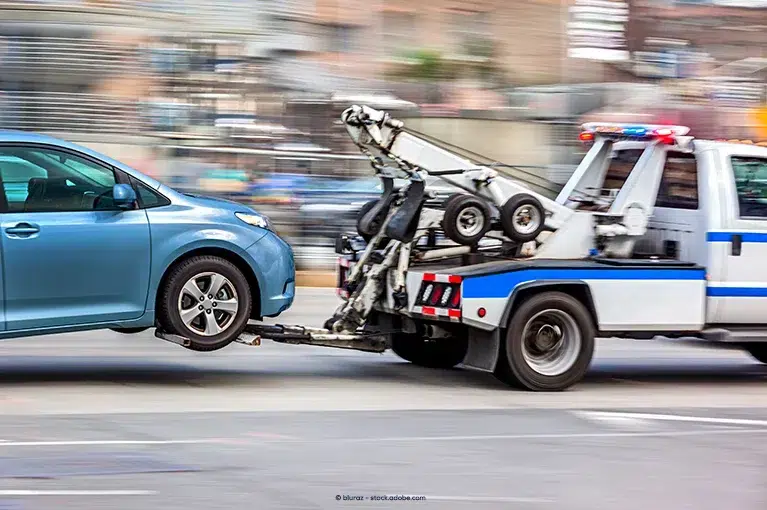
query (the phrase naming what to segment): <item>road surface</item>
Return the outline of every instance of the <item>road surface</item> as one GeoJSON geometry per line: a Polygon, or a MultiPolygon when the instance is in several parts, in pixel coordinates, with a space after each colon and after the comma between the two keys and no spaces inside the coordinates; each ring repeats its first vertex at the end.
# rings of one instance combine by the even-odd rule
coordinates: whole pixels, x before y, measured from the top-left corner
{"type": "MultiPolygon", "coordinates": [[[[0,342],[0,509],[312,509],[369,508],[632,510],[636,509],[759,510],[767,509],[767,380],[767,369],[740,352],[697,349],[655,342],[601,340],[590,376],[573,390],[553,395],[510,391],[489,375],[462,370],[436,371],[412,366],[392,356],[266,343],[259,348],[235,345],[215,353],[195,353],[153,338],[150,332],[129,336],[108,332],[92,332],[0,342]],[[405,495],[411,500],[374,500],[405,495]]],[[[334,307],[331,290],[301,289],[295,307],[280,320],[320,325],[334,307]]]]}

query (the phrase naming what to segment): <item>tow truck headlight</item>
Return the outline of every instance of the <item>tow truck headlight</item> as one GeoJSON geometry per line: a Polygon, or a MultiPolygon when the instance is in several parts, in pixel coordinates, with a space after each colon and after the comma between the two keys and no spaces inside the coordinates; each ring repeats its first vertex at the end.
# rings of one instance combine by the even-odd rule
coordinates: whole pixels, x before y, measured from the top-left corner
{"type": "Polygon", "coordinates": [[[244,222],[250,225],[269,230],[273,230],[272,226],[268,218],[268,217],[259,214],[253,213],[246,213],[236,212],[235,216],[244,222]]]}

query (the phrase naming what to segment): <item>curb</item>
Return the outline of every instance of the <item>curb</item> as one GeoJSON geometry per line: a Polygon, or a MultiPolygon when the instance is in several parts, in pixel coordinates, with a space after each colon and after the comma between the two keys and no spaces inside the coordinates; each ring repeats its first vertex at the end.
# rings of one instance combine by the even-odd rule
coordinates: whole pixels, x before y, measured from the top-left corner
{"type": "Polygon", "coordinates": [[[296,287],[322,287],[335,288],[337,283],[337,275],[335,271],[324,271],[300,270],[296,272],[296,287]]]}

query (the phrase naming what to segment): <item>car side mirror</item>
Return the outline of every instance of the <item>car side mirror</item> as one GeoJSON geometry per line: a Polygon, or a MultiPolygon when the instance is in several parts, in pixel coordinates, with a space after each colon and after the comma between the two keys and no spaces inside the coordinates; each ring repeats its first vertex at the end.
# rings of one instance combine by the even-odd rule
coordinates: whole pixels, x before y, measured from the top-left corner
{"type": "Polygon", "coordinates": [[[121,209],[131,209],[138,199],[135,191],[129,184],[115,184],[113,188],[113,198],[115,206],[121,209]]]}

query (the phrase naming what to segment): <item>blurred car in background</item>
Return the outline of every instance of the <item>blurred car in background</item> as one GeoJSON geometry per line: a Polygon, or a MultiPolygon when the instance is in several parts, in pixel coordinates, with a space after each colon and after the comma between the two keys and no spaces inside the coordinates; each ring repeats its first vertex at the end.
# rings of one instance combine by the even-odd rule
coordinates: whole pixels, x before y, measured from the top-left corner
{"type": "Polygon", "coordinates": [[[383,188],[380,179],[376,177],[349,179],[335,178],[315,178],[311,180],[306,188],[296,190],[298,205],[298,221],[301,226],[301,234],[303,244],[326,245],[332,245],[337,233],[355,229],[357,215],[359,211],[366,202],[377,199],[381,195],[383,188]]]}
{"type": "Polygon", "coordinates": [[[198,183],[199,189],[209,194],[241,195],[245,196],[249,190],[249,175],[245,170],[231,169],[212,169],[205,173],[200,179],[198,183]]]}

